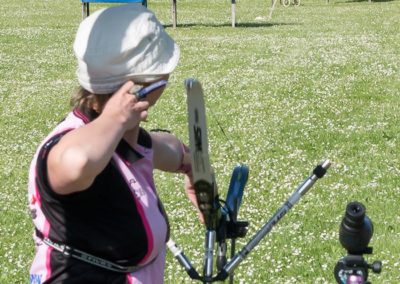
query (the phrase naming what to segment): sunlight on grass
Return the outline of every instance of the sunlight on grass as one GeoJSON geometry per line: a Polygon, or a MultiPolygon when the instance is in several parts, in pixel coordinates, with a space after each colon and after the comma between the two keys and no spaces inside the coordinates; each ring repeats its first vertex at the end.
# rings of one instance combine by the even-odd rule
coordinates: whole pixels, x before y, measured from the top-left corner
{"type": "MultiPolygon", "coordinates": [[[[262,241],[235,272],[236,283],[334,283],[333,270],[335,263],[346,253],[338,242],[338,228],[347,202],[357,200],[364,203],[375,226],[375,233],[371,242],[375,254],[367,257],[369,261],[380,259],[384,264],[381,276],[371,274],[369,278],[373,283],[400,283],[400,233],[398,205],[400,195],[399,124],[400,54],[400,1],[329,1],[301,1],[301,6],[284,8],[278,4],[271,20],[267,20],[270,1],[237,1],[237,28],[231,28],[230,1],[178,1],[178,29],[172,29],[170,0],[156,0],[148,3],[181,47],[181,61],[158,105],[151,110],[146,128],[165,128],[188,142],[186,104],[183,82],[185,78],[194,77],[201,81],[205,91],[211,156],[221,196],[225,196],[231,172],[238,162],[249,165],[250,176],[239,218],[251,221],[246,239],[237,240],[240,249],[272,215],[307,176],[317,163],[328,158],[333,164],[326,177],[315,186],[262,241]],[[222,126],[228,138],[220,131],[222,126]]],[[[33,230],[27,211],[26,191],[28,166],[38,143],[68,112],[69,96],[77,86],[72,44],[81,16],[80,1],[41,1],[25,0],[4,2],[0,9],[0,90],[1,132],[0,249],[0,283],[26,283],[33,250],[31,238],[33,230]]],[[[198,271],[202,272],[204,230],[183,191],[182,177],[156,172],[158,189],[169,214],[173,239],[183,249],[198,271]]],[[[183,269],[169,254],[165,278],[165,283],[192,283],[183,269]]],[[[103,6],[92,5],[92,10],[103,6]]]]}

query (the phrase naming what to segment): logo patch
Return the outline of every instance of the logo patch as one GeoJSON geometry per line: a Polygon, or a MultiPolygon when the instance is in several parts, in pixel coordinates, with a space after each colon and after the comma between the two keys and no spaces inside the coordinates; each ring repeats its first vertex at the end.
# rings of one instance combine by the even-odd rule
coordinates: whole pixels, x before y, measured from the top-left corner
{"type": "Polygon", "coordinates": [[[41,281],[42,275],[40,274],[30,274],[30,283],[33,284],[40,284],[43,282],[41,281]]]}

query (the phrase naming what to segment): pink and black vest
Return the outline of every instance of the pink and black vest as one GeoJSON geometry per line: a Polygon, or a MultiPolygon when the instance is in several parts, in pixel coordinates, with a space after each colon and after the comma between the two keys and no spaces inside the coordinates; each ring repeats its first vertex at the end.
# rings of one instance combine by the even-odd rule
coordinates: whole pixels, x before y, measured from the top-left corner
{"type": "Polygon", "coordinates": [[[67,195],[59,195],[52,190],[48,184],[46,162],[49,151],[60,140],[64,134],[89,122],[86,116],[76,109],[65,118],[43,142],[35,155],[30,167],[29,184],[29,206],[36,231],[34,235],[36,246],[36,255],[30,271],[30,283],[162,283],[165,258],[165,244],[168,233],[168,224],[162,205],[157,195],[153,178],[153,153],[150,135],[141,128],[137,145],[133,148],[122,139],[111,160],[104,170],[99,174],[88,189],[67,195]],[[64,255],[41,241],[43,237],[124,266],[145,266],[137,272],[125,274],[113,272],[64,255]]]}

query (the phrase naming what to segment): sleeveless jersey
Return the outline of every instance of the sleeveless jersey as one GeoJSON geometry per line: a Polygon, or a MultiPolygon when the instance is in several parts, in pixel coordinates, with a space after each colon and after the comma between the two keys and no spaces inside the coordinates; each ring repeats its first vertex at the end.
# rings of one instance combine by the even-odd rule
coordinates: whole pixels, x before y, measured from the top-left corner
{"type": "Polygon", "coordinates": [[[89,121],[80,111],[74,110],[47,137],[37,150],[30,167],[28,192],[29,206],[35,228],[34,240],[36,247],[36,254],[30,270],[30,283],[162,283],[165,259],[165,244],[168,232],[167,219],[156,191],[153,179],[153,151],[151,147],[151,136],[141,128],[137,145],[132,147],[122,139],[111,160],[104,170],[96,177],[92,185],[86,190],[66,195],[60,195],[53,191],[48,183],[46,162],[49,151],[67,132],[82,126],[89,121]],[[55,242],[66,245],[123,266],[145,266],[138,271],[129,274],[113,272],[65,255],[42,242],[38,236],[43,236],[55,242]]]}

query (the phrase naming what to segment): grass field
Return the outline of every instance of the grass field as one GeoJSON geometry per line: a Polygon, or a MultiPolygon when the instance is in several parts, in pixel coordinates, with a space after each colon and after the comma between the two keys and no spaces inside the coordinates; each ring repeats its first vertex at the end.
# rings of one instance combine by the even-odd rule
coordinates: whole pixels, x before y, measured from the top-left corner
{"type": "MultiPolygon", "coordinates": [[[[149,1],[149,5],[181,48],[181,61],[158,105],[152,111],[146,127],[169,129],[184,140],[188,141],[186,105],[183,82],[186,77],[196,77],[202,82],[206,96],[211,157],[221,195],[225,195],[232,168],[241,161],[250,167],[250,176],[239,218],[251,221],[248,236],[237,243],[239,248],[266,222],[310,172],[317,163],[324,159],[331,159],[332,166],[327,175],[283,219],[236,270],[236,283],[334,283],[333,269],[337,261],[347,253],[338,242],[338,228],[347,203],[356,199],[363,203],[376,228],[370,244],[374,247],[374,254],[366,257],[368,261],[382,260],[384,266],[381,275],[369,275],[372,283],[400,283],[400,127],[399,123],[400,57],[400,1],[344,1],[304,0],[299,7],[277,5],[271,20],[267,20],[271,1],[237,0],[237,28],[231,28],[230,0],[178,1],[178,29],[172,29],[170,1],[149,1]],[[221,131],[219,125],[223,128],[228,138],[221,131]]],[[[80,1],[34,0],[2,1],[0,7],[0,154],[0,283],[27,283],[29,266],[34,253],[31,238],[33,229],[27,209],[27,176],[29,163],[37,145],[69,110],[69,96],[77,86],[72,44],[81,16],[80,1]]],[[[181,177],[157,172],[156,179],[161,196],[169,213],[173,239],[181,246],[201,273],[204,232],[183,192],[181,177]]],[[[166,283],[191,283],[189,277],[169,254],[165,278],[166,283]]],[[[96,10],[101,5],[92,5],[96,10]]]]}

